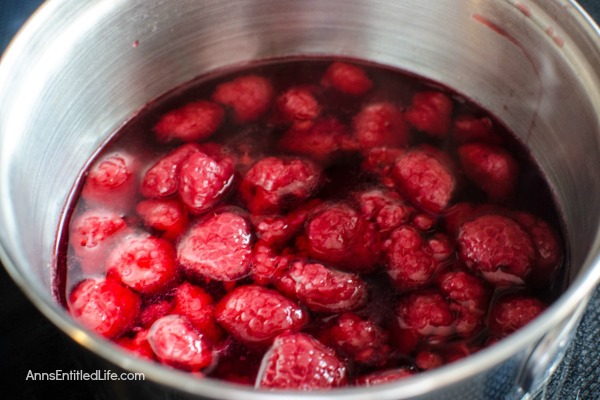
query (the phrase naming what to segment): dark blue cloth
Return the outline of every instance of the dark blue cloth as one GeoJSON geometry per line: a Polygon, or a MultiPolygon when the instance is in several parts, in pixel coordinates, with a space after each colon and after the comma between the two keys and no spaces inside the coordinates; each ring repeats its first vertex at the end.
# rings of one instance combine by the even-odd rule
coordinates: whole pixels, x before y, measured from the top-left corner
{"type": "MultiPolygon", "coordinates": [[[[12,385],[21,394],[21,398],[36,399],[45,398],[53,393],[57,393],[58,384],[51,382],[45,384],[25,381],[25,374],[17,364],[21,361],[30,364],[26,368],[37,368],[36,372],[53,371],[58,369],[67,370],[77,368],[67,363],[72,362],[57,349],[60,345],[54,338],[57,334],[54,327],[47,321],[25,300],[20,292],[9,280],[8,276],[2,271],[0,277],[2,290],[0,292],[0,308],[5,308],[2,312],[3,325],[0,329],[0,360],[3,370],[10,368],[18,370],[12,385]],[[36,324],[43,329],[27,334],[22,333],[17,326],[5,328],[6,323],[22,323],[24,327],[36,324]],[[19,316],[10,321],[5,317],[14,315],[19,316]],[[21,321],[18,317],[29,319],[26,325],[21,321]],[[24,338],[19,342],[19,336],[24,338]]],[[[545,390],[537,399],[562,399],[595,400],[600,398],[600,290],[596,290],[564,359],[549,382],[545,390]]],[[[0,0],[0,52],[4,49],[18,29],[43,1],[37,0],[0,0]]],[[[61,398],[97,398],[85,387],[78,386],[73,382],[68,386],[60,386],[61,398]]],[[[580,3],[595,20],[600,21],[600,0],[580,0],[580,3]]],[[[2,374],[2,381],[9,383],[6,378],[10,374],[5,370],[2,374]]],[[[3,382],[3,390],[7,389],[3,382]]],[[[492,390],[497,393],[498,388],[492,390]]]]}

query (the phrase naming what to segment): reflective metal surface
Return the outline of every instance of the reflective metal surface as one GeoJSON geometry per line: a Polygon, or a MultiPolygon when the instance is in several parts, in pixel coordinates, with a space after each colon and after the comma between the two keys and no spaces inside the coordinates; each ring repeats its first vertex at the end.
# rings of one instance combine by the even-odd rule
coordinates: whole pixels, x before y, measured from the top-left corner
{"type": "Polygon", "coordinates": [[[140,387],[127,386],[122,390],[151,397],[176,390],[206,398],[233,399],[300,398],[391,399],[493,398],[500,391],[515,399],[536,390],[560,353],[600,275],[598,230],[600,217],[600,187],[595,181],[600,164],[600,48],[597,29],[574,2],[564,0],[435,1],[409,0],[204,0],[50,0],[37,12],[4,55],[0,69],[0,255],[10,274],[39,309],[79,344],[120,368],[144,372],[149,380],[140,387]],[[445,84],[477,102],[507,124],[532,151],[549,180],[564,215],[573,269],[569,289],[546,313],[518,333],[496,345],[455,364],[397,383],[376,387],[337,390],[318,394],[289,394],[260,392],[206,379],[201,381],[179,372],[137,360],[77,326],[52,297],[51,284],[56,230],[70,190],[87,160],[118,126],[149,100],[205,72],[254,60],[291,55],[340,55],[361,58],[407,70],[445,84]]]}

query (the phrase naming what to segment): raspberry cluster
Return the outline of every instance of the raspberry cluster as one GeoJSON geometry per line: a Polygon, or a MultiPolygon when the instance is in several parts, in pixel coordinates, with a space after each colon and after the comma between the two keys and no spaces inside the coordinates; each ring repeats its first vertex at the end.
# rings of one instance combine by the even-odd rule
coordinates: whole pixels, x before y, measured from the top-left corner
{"type": "Polygon", "coordinates": [[[378,68],[347,61],[304,61],[277,62],[268,68],[244,70],[204,83],[197,97],[150,117],[150,130],[131,122],[142,138],[127,148],[118,137],[89,168],[69,228],[68,274],[71,285],[67,298],[68,310],[82,325],[140,357],[195,374],[270,389],[316,390],[349,385],[373,385],[393,381],[455,361],[505,337],[529,322],[545,309],[550,298],[535,294],[553,284],[564,256],[559,233],[548,218],[534,213],[540,203],[526,208],[520,200],[529,196],[525,175],[536,171],[515,149],[516,143],[489,115],[448,91],[389,70],[384,81],[378,68]],[[304,68],[310,72],[290,77],[290,71],[304,68]]]}

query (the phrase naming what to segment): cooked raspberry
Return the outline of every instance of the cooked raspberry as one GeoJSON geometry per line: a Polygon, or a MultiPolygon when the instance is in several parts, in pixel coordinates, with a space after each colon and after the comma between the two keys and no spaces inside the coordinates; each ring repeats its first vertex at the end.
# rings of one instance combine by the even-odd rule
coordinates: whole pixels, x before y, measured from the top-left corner
{"type": "Polygon", "coordinates": [[[352,310],[361,307],[366,301],[368,296],[366,283],[357,275],[327,268],[321,264],[296,261],[290,265],[288,269],[275,283],[276,287],[284,294],[298,300],[312,310],[320,312],[336,312],[352,310]]]}
{"type": "Polygon", "coordinates": [[[386,187],[393,187],[394,185],[391,176],[391,171],[394,166],[396,161],[407,150],[398,148],[378,147],[368,150],[364,155],[364,160],[361,165],[361,169],[379,178],[386,187]]]}
{"type": "Polygon", "coordinates": [[[256,234],[259,239],[266,244],[272,246],[279,246],[285,243],[297,234],[306,221],[318,207],[322,202],[317,199],[313,199],[295,209],[287,215],[251,215],[250,218],[256,234]]]}
{"type": "Polygon", "coordinates": [[[388,102],[380,102],[367,105],[354,117],[353,124],[353,134],[361,149],[366,150],[378,147],[398,147],[405,146],[408,142],[408,130],[401,110],[392,103],[388,102]]]}
{"type": "Polygon", "coordinates": [[[423,287],[430,284],[439,264],[434,257],[431,249],[418,231],[414,228],[408,225],[404,225],[393,231],[388,240],[385,244],[386,248],[385,252],[387,260],[386,271],[395,287],[402,291],[410,290],[423,287]]]}
{"type": "Polygon", "coordinates": [[[175,251],[171,243],[159,238],[139,236],[132,236],[122,242],[112,250],[107,259],[106,266],[108,276],[113,276],[125,285],[139,293],[150,294],[161,292],[172,284],[177,275],[177,267],[175,257],[175,251]]]}
{"type": "Polygon", "coordinates": [[[454,323],[455,321],[450,303],[438,292],[433,290],[414,292],[404,296],[399,302],[396,311],[396,317],[399,328],[399,332],[396,336],[396,340],[400,340],[399,346],[402,351],[409,352],[421,341],[441,341],[451,336],[455,331],[454,323]]]}
{"type": "Polygon", "coordinates": [[[115,342],[121,347],[125,349],[139,357],[149,360],[155,360],[154,353],[147,339],[148,334],[148,330],[144,330],[137,332],[135,336],[131,338],[129,337],[122,337],[115,342]]]}
{"type": "Polygon", "coordinates": [[[458,239],[459,255],[466,265],[473,270],[481,272],[486,279],[495,284],[502,285],[508,283],[513,283],[521,284],[530,272],[536,256],[535,248],[530,236],[518,223],[507,217],[492,214],[479,217],[463,224],[459,230],[458,239]]]}
{"type": "Polygon", "coordinates": [[[224,109],[219,105],[209,101],[201,100],[195,102],[189,103],[177,109],[171,111],[163,115],[153,129],[158,141],[164,143],[177,139],[186,142],[192,142],[205,140],[214,134],[223,122],[224,116],[224,109]]]}
{"type": "Polygon", "coordinates": [[[415,362],[418,367],[423,370],[428,370],[440,367],[440,366],[457,361],[473,353],[476,349],[464,342],[453,342],[444,344],[444,346],[438,346],[429,348],[419,351],[415,357],[415,362]]]}
{"type": "Polygon", "coordinates": [[[401,367],[396,369],[386,370],[374,372],[366,375],[361,376],[355,379],[354,384],[356,386],[370,386],[388,383],[392,382],[409,377],[415,374],[415,371],[405,367],[401,367]]]}
{"type": "Polygon", "coordinates": [[[331,87],[343,93],[357,96],[362,95],[369,91],[372,88],[373,84],[371,80],[363,69],[357,66],[351,64],[340,62],[334,62],[327,69],[321,81],[321,84],[326,87],[331,87]]]}
{"type": "Polygon", "coordinates": [[[459,159],[466,176],[472,181],[493,200],[498,201],[505,200],[513,194],[517,183],[518,173],[518,165],[514,158],[505,150],[497,146],[480,143],[470,143],[461,146],[458,150],[459,159]]]}
{"type": "Polygon", "coordinates": [[[481,142],[491,144],[501,144],[502,140],[493,129],[491,120],[487,117],[477,118],[470,115],[461,115],[454,120],[452,133],[454,140],[458,143],[462,144],[470,142],[481,142]]]}
{"type": "Polygon", "coordinates": [[[368,365],[381,365],[385,364],[389,356],[390,350],[388,343],[388,334],[379,326],[370,320],[364,319],[353,313],[346,312],[335,319],[330,327],[321,332],[319,338],[321,342],[334,348],[339,354],[356,362],[368,365]]]}
{"type": "Polygon", "coordinates": [[[69,242],[79,260],[80,265],[84,274],[89,275],[99,274],[104,272],[104,265],[106,254],[114,245],[117,234],[124,231],[126,226],[126,222],[121,216],[114,212],[101,209],[93,209],[84,212],[73,220],[70,225],[69,234],[69,242]]]}
{"type": "Polygon", "coordinates": [[[217,102],[232,108],[236,119],[239,123],[256,121],[269,109],[273,95],[273,90],[269,80],[263,77],[255,75],[246,75],[218,85],[213,94],[212,99],[217,102]]]}
{"type": "Polygon", "coordinates": [[[221,335],[220,329],[216,324],[214,316],[214,308],[213,299],[211,295],[203,289],[188,282],[184,282],[176,288],[173,298],[173,305],[172,313],[184,316],[190,321],[199,332],[203,334],[214,343],[218,341],[221,335]]]}
{"type": "Polygon", "coordinates": [[[322,211],[315,213],[307,222],[306,229],[307,251],[311,257],[330,263],[340,269],[363,273],[372,272],[377,266],[379,262],[379,238],[374,224],[368,221],[360,214],[350,206],[341,203],[325,206],[322,211]]]}
{"type": "Polygon", "coordinates": [[[347,383],[347,369],[344,363],[338,359],[334,351],[310,336],[302,333],[280,335],[274,342],[272,347],[264,356],[256,382],[256,387],[261,388],[306,390],[327,389],[342,386],[347,383]]]}
{"type": "Polygon", "coordinates": [[[417,229],[423,232],[428,231],[432,229],[435,223],[435,219],[430,215],[423,213],[415,214],[411,221],[411,225],[417,229]]]}
{"type": "Polygon", "coordinates": [[[139,315],[139,321],[142,327],[148,330],[156,320],[167,315],[171,313],[173,306],[172,302],[168,300],[159,300],[157,301],[143,306],[143,307],[139,315]]]}
{"type": "Polygon", "coordinates": [[[506,209],[498,205],[489,203],[481,204],[477,204],[465,202],[460,202],[448,208],[445,214],[445,218],[444,220],[447,232],[457,238],[462,224],[463,224],[485,215],[503,215],[508,216],[509,214],[506,209]]]}
{"type": "Polygon", "coordinates": [[[546,305],[539,300],[533,297],[518,295],[513,295],[503,296],[495,301],[490,312],[489,321],[489,327],[491,334],[499,338],[504,337],[523,327],[534,319],[546,309],[546,305]]]}
{"type": "Polygon", "coordinates": [[[391,231],[403,224],[406,223],[414,212],[413,208],[404,203],[403,199],[394,191],[383,189],[373,188],[355,194],[354,196],[359,204],[362,213],[367,219],[375,222],[382,233],[391,231]]]}
{"type": "Polygon", "coordinates": [[[87,279],[79,283],[71,293],[68,300],[68,309],[75,320],[98,334],[107,338],[116,338],[127,331],[134,325],[140,309],[140,299],[136,294],[113,279],[98,279],[87,279]]]}
{"type": "Polygon", "coordinates": [[[557,233],[547,222],[530,214],[523,212],[518,212],[514,214],[516,219],[525,230],[530,234],[537,253],[537,260],[533,267],[532,271],[529,278],[529,282],[537,287],[542,287],[549,284],[555,276],[563,256],[561,243],[557,233]]]}
{"type": "Polygon", "coordinates": [[[263,346],[270,345],[275,337],[284,332],[300,330],[308,321],[308,315],[303,308],[277,291],[254,285],[245,285],[237,288],[227,295],[216,305],[215,314],[218,323],[239,340],[246,344],[263,346]]]}
{"type": "Polygon", "coordinates": [[[139,202],[136,207],[136,213],[142,218],[144,225],[151,229],[161,232],[164,239],[169,240],[174,240],[179,236],[186,226],[188,221],[187,213],[183,205],[177,199],[147,199],[139,202]]]}
{"type": "Polygon", "coordinates": [[[431,136],[441,138],[447,135],[450,127],[453,104],[450,98],[444,93],[434,91],[416,93],[413,98],[411,107],[405,113],[405,119],[415,128],[431,136]]]}
{"type": "Polygon", "coordinates": [[[342,151],[346,149],[350,140],[350,136],[344,124],[334,117],[318,118],[309,128],[294,126],[290,127],[284,134],[278,143],[278,148],[282,151],[293,154],[305,156],[322,163],[330,162],[342,151]]]}
{"type": "Polygon", "coordinates": [[[296,123],[300,123],[313,120],[320,114],[321,108],[311,89],[307,87],[292,87],[278,96],[276,102],[278,111],[285,122],[296,123]]]}
{"type": "Polygon", "coordinates": [[[274,282],[288,269],[289,261],[290,263],[289,257],[276,254],[269,245],[262,241],[258,241],[253,248],[251,267],[251,274],[255,283],[262,285],[266,285],[274,282]]]}
{"type": "Polygon", "coordinates": [[[415,363],[418,368],[425,371],[440,367],[444,364],[444,358],[438,352],[423,350],[418,353],[415,357],[415,363]]]}
{"type": "Polygon", "coordinates": [[[270,214],[279,213],[295,206],[311,197],[318,188],[321,180],[321,168],[311,161],[297,158],[266,157],[257,162],[246,174],[240,183],[239,192],[249,211],[254,214],[270,214]]]}
{"type": "Polygon", "coordinates": [[[148,341],[154,353],[159,361],[172,367],[188,371],[199,371],[211,365],[215,358],[212,346],[201,333],[197,331],[186,317],[178,315],[169,315],[156,320],[148,332],[148,341]]]}
{"type": "Polygon", "coordinates": [[[449,237],[443,233],[437,232],[427,239],[427,246],[432,257],[438,262],[445,261],[449,259],[454,253],[454,247],[449,237]]]}
{"type": "Polygon", "coordinates": [[[121,209],[127,209],[135,194],[135,175],[137,166],[133,158],[127,154],[121,153],[113,153],[102,158],[91,167],[86,178],[81,195],[84,200],[91,204],[103,205],[121,209]]]}
{"type": "Polygon", "coordinates": [[[221,281],[229,281],[237,279],[247,274],[251,257],[251,230],[246,220],[238,214],[231,212],[224,212],[199,222],[188,231],[178,244],[177,251],[179,263],[192,275],[198,275],[221,281]]]}
{"type": "Polygon", "coordinates": [[[161,158],[146,172],[142,180],[140,191],[143,196],[151,198],[159,198],[171,196],[177,193],[179,185],[179,175],[181,163],[192,154],[201,150],[197,144],[186,144],[177,148],[161,158]]]}
{"type": "Polygon", "coordinates": [[[416,206],[426,211],[437,213],[443,212],[449,204],[456,186],[456,180],[451,170],[441,155],[432,148],[424,147],[406,152],[398,158],[391,172],[399,190],[416,206]]]}
{"type": "Polygon", "coordinates": [[[201,152],[197,152],[192,154],[182,162],[179,174],[179,194],[182,201],[192,214],[200,214],[205,212],[212,208],[226,196],[232,188],[234,179],[235,169],[233,162],[230,158],[224,158],[220,160],[216,160],[201,152]]]}

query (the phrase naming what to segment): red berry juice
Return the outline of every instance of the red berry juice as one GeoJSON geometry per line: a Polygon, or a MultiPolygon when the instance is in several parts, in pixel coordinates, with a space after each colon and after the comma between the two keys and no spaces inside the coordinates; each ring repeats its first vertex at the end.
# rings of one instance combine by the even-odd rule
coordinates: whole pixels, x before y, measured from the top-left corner
{"type": "Polygon", "coordinates": [[[80,324],[142,358],[196,374],[262,388],[311,390],[350,385],[371,385],[403,378],[458,360],[505,337],[535,318],[561,292],[566,248],[551,191],[526,149],[491,115],[455,92],[400,71],[354,60],[302,58],[273,61],[207,75],[152,102],[125,124],[90,161],[76,189],[58,241],[57,296],[80,324]],[[300,377],[296,372],[300,362],[306,370],[300,377]]]}

